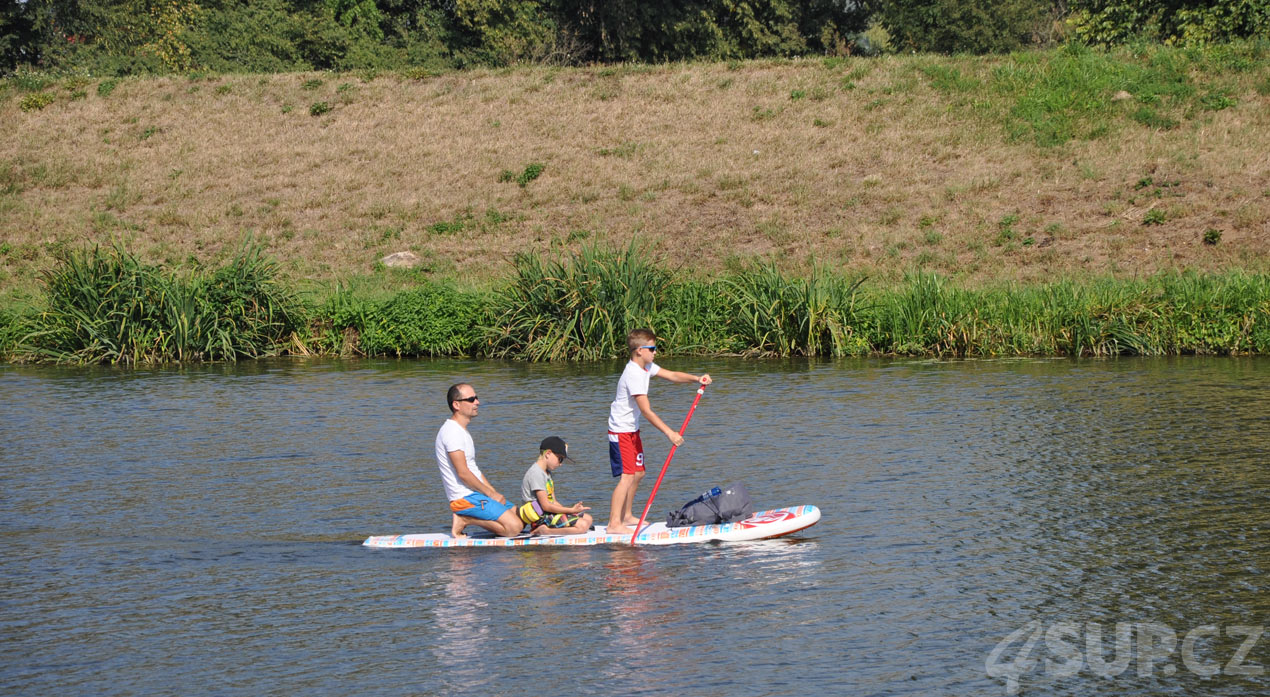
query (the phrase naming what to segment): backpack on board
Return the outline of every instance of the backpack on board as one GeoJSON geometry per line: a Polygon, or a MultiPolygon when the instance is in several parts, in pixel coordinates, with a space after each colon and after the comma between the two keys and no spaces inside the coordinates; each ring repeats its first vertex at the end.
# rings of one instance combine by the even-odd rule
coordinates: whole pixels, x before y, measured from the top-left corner
{"type": "Polygon", "coordinates": [[[666,522],[667,527],[683,527],[727,523],[745,519],[753,515],[753,503],[745,487],[738,483],[733,483],[724,488],[715,487],[689,502],[679,509],[668,514],[666,522]]]}

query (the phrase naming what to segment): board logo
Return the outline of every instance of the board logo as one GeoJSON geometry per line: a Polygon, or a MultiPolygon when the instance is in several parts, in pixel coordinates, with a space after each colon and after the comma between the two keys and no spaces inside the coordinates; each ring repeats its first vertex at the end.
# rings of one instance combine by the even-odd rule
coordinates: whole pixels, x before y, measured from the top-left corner
{"type": "Polygon", "coordinates": [[[767,511],[762,514],[737,523],[738,527],[749,528],[789,520],[796,516],[790,511],[786,510],[775,510],[771,511],[767,511]]]}

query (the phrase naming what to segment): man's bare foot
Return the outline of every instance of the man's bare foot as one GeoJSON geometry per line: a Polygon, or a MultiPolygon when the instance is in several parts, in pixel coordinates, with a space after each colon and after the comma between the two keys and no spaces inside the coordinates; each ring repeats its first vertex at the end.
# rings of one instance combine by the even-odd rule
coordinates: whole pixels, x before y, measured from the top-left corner
{"type": "Polygon", "coordinates": [[[462,532],[466,525],[457,515],[454,515],[452,519],[452,525],[451,532],[453,538],[462,539],[468,537],[462,532]]]}
{"type": "Polygon", "coordinates": [[[616,525],[610,525],[606,527],[606,534],[631,534],[635,532],[632,528],[616,525]]]}
{"type": "Polygon", "coordinates": [[[636,526],[641,522],[639,518],[635,517],[630,517],[632,518],[628,518],[624,521],[624,525],[632,527],[632,528],[636,526]]]}

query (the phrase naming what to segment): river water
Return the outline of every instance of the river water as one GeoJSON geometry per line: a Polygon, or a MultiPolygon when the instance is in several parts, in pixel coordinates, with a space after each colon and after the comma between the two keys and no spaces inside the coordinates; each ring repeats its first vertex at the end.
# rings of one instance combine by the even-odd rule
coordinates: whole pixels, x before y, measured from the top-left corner
{"type": "MultiPolygon", "coordinates": [[[[604,419],[621,364],[551,365],[453,361],[264,362],[159,370],[57,369],[0,365],[0,536],[0,692],[27,695],[371,695],[428,694],[745,695],[1270,694],[1270,565],[1270,360],[1234,358],[832,362],[675,359],[665,366],[714,375],[653,506],[658,517],[710,486],[744,482],[759,508],[816,503],[822,522],[790,538],[763,542],[672,546],[461,550],[371,550],[358,545],[369,534],[443,531],[449,518],[431,452],[450,382],[472,381],[483,402],[472,428],[481,467],[499,490],[514,495],[542,437],[555,433],[569,441],[576,461],[555,474],[561,498],[586,502],[603,521],[610,492],[604,419]]],[[[677,427],[693,398],[692,388],[654,379],[651,403],[677,427]]],[[[641,505],[669,448],[666,438],[644,431],[650,470],[637,502],[641,505]]]]}

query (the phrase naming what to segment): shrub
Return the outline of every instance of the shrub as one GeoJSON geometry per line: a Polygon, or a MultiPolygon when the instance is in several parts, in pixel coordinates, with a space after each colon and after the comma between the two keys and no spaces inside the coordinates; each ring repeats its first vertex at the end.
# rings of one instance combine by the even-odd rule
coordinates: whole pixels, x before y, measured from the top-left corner
{"type": "Polygon", "coordinates": [[[333,107],[327,102],[324,101],[320,102],[316,102],[311,105],[309,111],[310,115],[316,117],[321,116],[332,111],[333,107]]]}
{"type": "Polygon", "coordinates": [[[422,287],[404,292],[373,308],[360,325],[353,325],[360,334],[360,350],[368,355],[420,356],[443,356],[470,355],[479,349],[488,301],[481,295],[462,292],[448,286],[426,283],[422,287]]]}
{"type": "Polygon", "coordinates": [[[40,110],[52,103],[55,99],[52,93],[44,92],[34,92],[23,96],[19,103],[21,110],[25,112],[40,110]]]}
{"type": "Polygon", "coordinates": [[[1203,234],[1202,240],[1205,245],[1215,245],[1220,242],[1222,235],[1220,230],[1213,228],[1208,228],[1203,234]]]}
{"type": "Polygon", "coordinates": [[[516,179],[517,184],[523,189],[527,184],[538,178],[545,169],[545,165],[540,163],[530,163],[516,179]]]}

